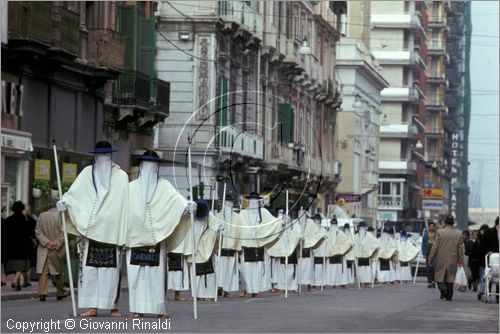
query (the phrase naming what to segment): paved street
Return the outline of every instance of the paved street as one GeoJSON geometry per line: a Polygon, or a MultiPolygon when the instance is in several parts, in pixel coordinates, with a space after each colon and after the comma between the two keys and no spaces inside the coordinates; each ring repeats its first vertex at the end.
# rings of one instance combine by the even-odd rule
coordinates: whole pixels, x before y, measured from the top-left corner
{"type": "MultiPolygon", "coordinates": [[[[172,332],[451,332],[498,332],[498,304],[487,304],[478,302],[474,293],[456,293],[452,302],[440,301],[438,289],[427,289],[424,282],[420,281],[415,285],[396,286],[386,285],[377,286],[373,289],[360,290],[354,289],[330,289],[299,295],[291,293],[286,301],[283,294],[265,294],[263,299],[237,298],[224,299],[218,303],[198,302],[198,321],[192,320],[192,302],[170,302],[169,309],[171,317],[170,328],[172,332]]],[[[2,302],[2,332],[15,332],[7,328],[7,320],[11,318],[15,321],[65,320],[71,312],[71,304],[69,299],[58,303],[55,298],[51,298],[43,304],[36,299],[21,299],[2,302]]],[[[147,332],[133,327],[132,320],[125,317],[115,320],[105,316],[89,320],[77,318],[75,332],[147,332]],[[113,322],[118,325],[117,320],[127,329],[113,330],[100,329],[96,326],[105,326],[113,322]],[[79,328],[90,324],[94,328],[79,328]]],[[[128,304],[126,292],[121,301],[121,310],[126,312],[128,304]]],[[[67,332],[62,321],[59,329],[50,332],[67,332]]],[[[148,318],[146,322],[151,324],[159,321],[154,318],[148,318]]],[[[166,332],[160,329],[149,332],[166,332]]]]}

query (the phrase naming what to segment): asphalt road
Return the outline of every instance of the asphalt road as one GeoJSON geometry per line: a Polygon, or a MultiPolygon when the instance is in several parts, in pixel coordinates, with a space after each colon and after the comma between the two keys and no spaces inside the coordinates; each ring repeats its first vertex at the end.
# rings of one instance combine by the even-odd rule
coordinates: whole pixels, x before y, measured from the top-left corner
{"type": "MultiPolygon", "coordinates": [[[[460,293],[456,291],[452,302],[441,301],[437,289],[427,289],[423,280],[415,285],[378,285],[371,289],[327,289],[323,291],[305,292],[300,295],[291,293],[286,301],[283,294],[263,294],[263,298],[257,299],[232,297],[221,299],[218,303],[198,302],[198,320],[193,320],[192,302],[173,302],[171,294],[168,307],[171,319],[158,322],[156,318],[150,317],[134,322],[125,316],[115,319],[108,317],[106,311],[101,311],[99,317],[90,319],[74,318],[70,317],[72,303],[68,299],[58,302],[53,297],[43,304],[36,299],[13,300],[1,302],[1,332],[21,332],[21,326],[39,325],[42,320],[47,327],[39,327],[33,332],[45,332],[45,328],[52,332],[97,332],[101,333],[122,332],[318,332],[445,332],[453,333],[476,332],[498,332],[499,324],[499,313],[498,304],[488,304],[479,302],[473,292],[460,293]],[[115,326],[115,330],[108,330],[106,326],[115,326]],[[66,325],[76,327],[68,331],[66,325]]],[[[127,312],[128,296],[125,292],[122,296],[120,306],[123,313],[127,312]]],[[[29,332],[32,328],[28,327],[24,332],[29,332]]]]}

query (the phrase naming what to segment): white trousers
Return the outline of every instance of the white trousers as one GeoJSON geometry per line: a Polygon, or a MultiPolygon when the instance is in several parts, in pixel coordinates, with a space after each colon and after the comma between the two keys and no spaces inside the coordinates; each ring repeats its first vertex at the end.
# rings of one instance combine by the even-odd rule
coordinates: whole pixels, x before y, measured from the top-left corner
{"type": "Polygon", "coordinates": [[[166,314],[166,301],[167,303],[165,283],[166,285],[166,249],[165,242],[161,242],[161,246],[159,266],[143,266],[130,264],[131,249],[126,250],[127,268],[127,274],[129,290],[129,306],[130,312],[138,313],[161,314],[166,314]]]}
{"type": "Polygon", "coordinates": [[[89,242],[88,238],[83,240],[83,248],[84,252],[81,275],[81,279],[78,280],[78,308],[85,308],[112,309],[118,308],[115,302],[117,302],[119,278],[120,278],[121,259],[120,255],[121,253],[119,247],[116,248],[116,268],[91,267],[86,265],[87,261],[89,242]]]}

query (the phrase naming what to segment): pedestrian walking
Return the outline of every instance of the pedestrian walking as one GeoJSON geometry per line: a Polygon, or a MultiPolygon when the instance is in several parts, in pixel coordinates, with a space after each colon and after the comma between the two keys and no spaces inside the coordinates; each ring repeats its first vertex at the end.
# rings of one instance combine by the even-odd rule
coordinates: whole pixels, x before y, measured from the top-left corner
{"type": "Polygon", "coordinates": [[[477,259],[479,267],[479,291],[477,297],[480,301],[483,295],[484,295],[485,287],[484,277],[486,248],[484,244],[486,243],[485,238],[485,233],[489,228],[487,224],[483,224],[480,228],[478,237],[477,246],[474,251],[474,255],[477,259]]]}
{"type": "Polygon", "coordinates": [[[470,255],[472,248],[472,241],[470,238],[470,234],[468,230],[464,230],[462,233],[462,237],[464,245],[464,268],[468,281],[468,287],[470,291],[472,288],[472,276],[469,265],[470,255]]]}
{"type": "MultiPolygon", "coordinates": [[[[483,253],[488,256],[494,253],[499,253],[499,240],[498,236],[499,226],[499,217],[497,217],[495,221],[495,225],[493,228],[489,228],[485,230],[484,237],[484,241],[482,244],[483,249],[483,253]]],[[[498,294],[499,290],[499,286],[500,285],[496,284],[496,293],[498,294]]],[[[499,302],[499,298],[497,294],[496,300],[497,304],[499,302]]],[[[482,292],[484,293],[484,283],[482,292]]],[[[483,276],[485,275],[483,271],[483,276]]],[[[483,280],[484,281],[484,276],[483,280]]]]}
{"type": "Polygon", "coordinates": [[[426,259],[427,273],[427,284],[428,282],[427,288],[435,288],[436,286],[434,280],[434,267],[429,265],[427,260],[430,252],[432,248],[435,237],[436,226],[433,221],[428,221],[428,230],[426,230],[422,238],[421,251],[423,255],[426,259]]]}
{"type": "Polygon", "coordinates": [[[23,213],[26,219],[26,223],[27,223],[31,241],[30,258],[30,268],[27,272],[23,273],[23,280],[24,282],[23,287],[27,287],[31,286],[30,280],[31,281],[37,280],[36,279],[37,249],[38,245],[38,241],[35,235],[35,230],[37,222],[34,216],[31,211],[31,206],[26,203],[23,213]]]}
{"type": "Polygon", "coordinates": [[[37,259],[36,268],[37,272],[40,276],[39,278],[38,293],[40,301],[46,301],[46,297],[48,293],[48,281],[49,275],[54,277],[54,280],[57,291],[57,300],[61,300],[68,296],[64,288],[64,269],[65,261],[64,234],[62,228],[62,223],[59,213],[55,207],[55,201],[52,208],[47,211],[40,214],[35,230],[36,236],[39,242],[37,249],[37,259]]]}
{"type": "Polygon", "coordinates": [[[441,293],[440,298],[451,302],[453,295],[453,285],[458,266],[463,266],[464,262],[464,248],[463,241],[461,237],[461,232],[453,226],[455,222],[453,216],[448,216],[445,220],[445,226],[436,232],[435,239],[430,253],[428,257],[428,265],[433,266],[432,262],[435,258],[435,280],[441,293]]]}
{"type": "Polygon", "coordinates": [[[30,269],[30,262],[32,243],[31,236],[26,219],[23,213],[25,206],[22,201],[15,201],[12,207],[13,214],[7,218],[1,234],[5,236],[4,243],[3,254],[5,262],[5,271],[7,275],[14,274],[14,278],[11,284],[12,288],[17,291],[21,291],[21,280],[22,274],[30,269]]]}
{"type": "Polygon", "coordinates": [[[480,253],[479,246],[478,236],[479,232],[475,229],[472,233],[471,244],[471,248],[469,258],[469,267],[471,274],[472,288],[473,292],[477,292],[479,281],[479,258],[476,254],[480,253]]]}

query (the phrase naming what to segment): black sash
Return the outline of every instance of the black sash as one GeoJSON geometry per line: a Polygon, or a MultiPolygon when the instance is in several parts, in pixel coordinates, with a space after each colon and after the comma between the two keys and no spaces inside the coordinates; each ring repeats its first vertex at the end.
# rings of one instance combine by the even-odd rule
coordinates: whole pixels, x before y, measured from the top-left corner
{"type": "MultiPolygon", "coordinates": [[[[288,258],[288,263],[291,264],[297,264],[298,262],[297,256],[296,252],[293,252],[288,258]]],[[[281,264],[285,264],[286,260],[286,257],[281,257],[280,260],[281,264]]]]}
{"type": "Polygon", "coordinates": [[[330,264],[342,264],[343,260],[342,262],[342,255],[335,255],[337,256],[333,256],[329,258],[329,260],[330,264]]]}
{"type": "Polygon", "coordinates": [[[311,255],[311,249],[309,248],[304,248],[302,251],[302,257],[305,258],[309,258],[311,255]]]}
{"type": "Polygon", "coordinates": [[[221,252],[220,256],[229,257],[233,257],[235,255],[235,251],[234,250],[226,249],[221,249],[221,252]]]}
{"type": "Polygon", "coordinates": [[[369,260],[369,258],[358,258],[358,265],[361,266],[368,266],[370,265],[369,260]]]}
{"type": "Polygon", "coordinates": [[[389,271],[390,269],[390,260],[388,259],[380,259],[380,271],[389,271]]]}
{"type": "Polygon", "coordinates": [[[159,266],[160,258],[160,246],[158,243],[157,245],[148,247],[136,247],[131,249],[130,264],[134,265],[145,266],[155,267],[159,266]]]}
{"type": "Polygon", "coordinates": [[[212,259],[210,258],[207,262],[203,263],[196,263],[196,276],[207,275],[205,274],[210,274],[214,273],[213,265],[212,263],[212,259]]]}
{"type": "Polygon", "coordinates": [[[404,262],[400,261],[400,266],[403,267],[407,267],[408,266],[408,262],[404,262]]]}
{"type": "Polygon", "coordinates": [[[314,257],[314,261],[315,265],[318,264],[323,264],[323,257],[314,257]]]}
{"type": "Polygon", "coordinates": [[[168,256],[168,270],[171,271],[183,271],[183,266],[182,255],[180,254],[170,253],[166,256],[168,256]]]}
{"type": "Polygon", "coordinates": [[[243,248],[244,254],[244,258],[245,262],[257,262],[264,261],[264,249],[265,248],[262,247],[258,248],[243,248]]]}
{"type": "Polygon", "coordinates": [[[347,267],[348,269],[352,269],[354,261],[352,260],[348,260],[346,261],[347,267]]]}
{"type": "Polygon", "coordinates": [[[116,245],[102,243],[89,239],[87,258],[86,265],[92,267],[113,268],[117,268],[117,258],[116,245]]]}

